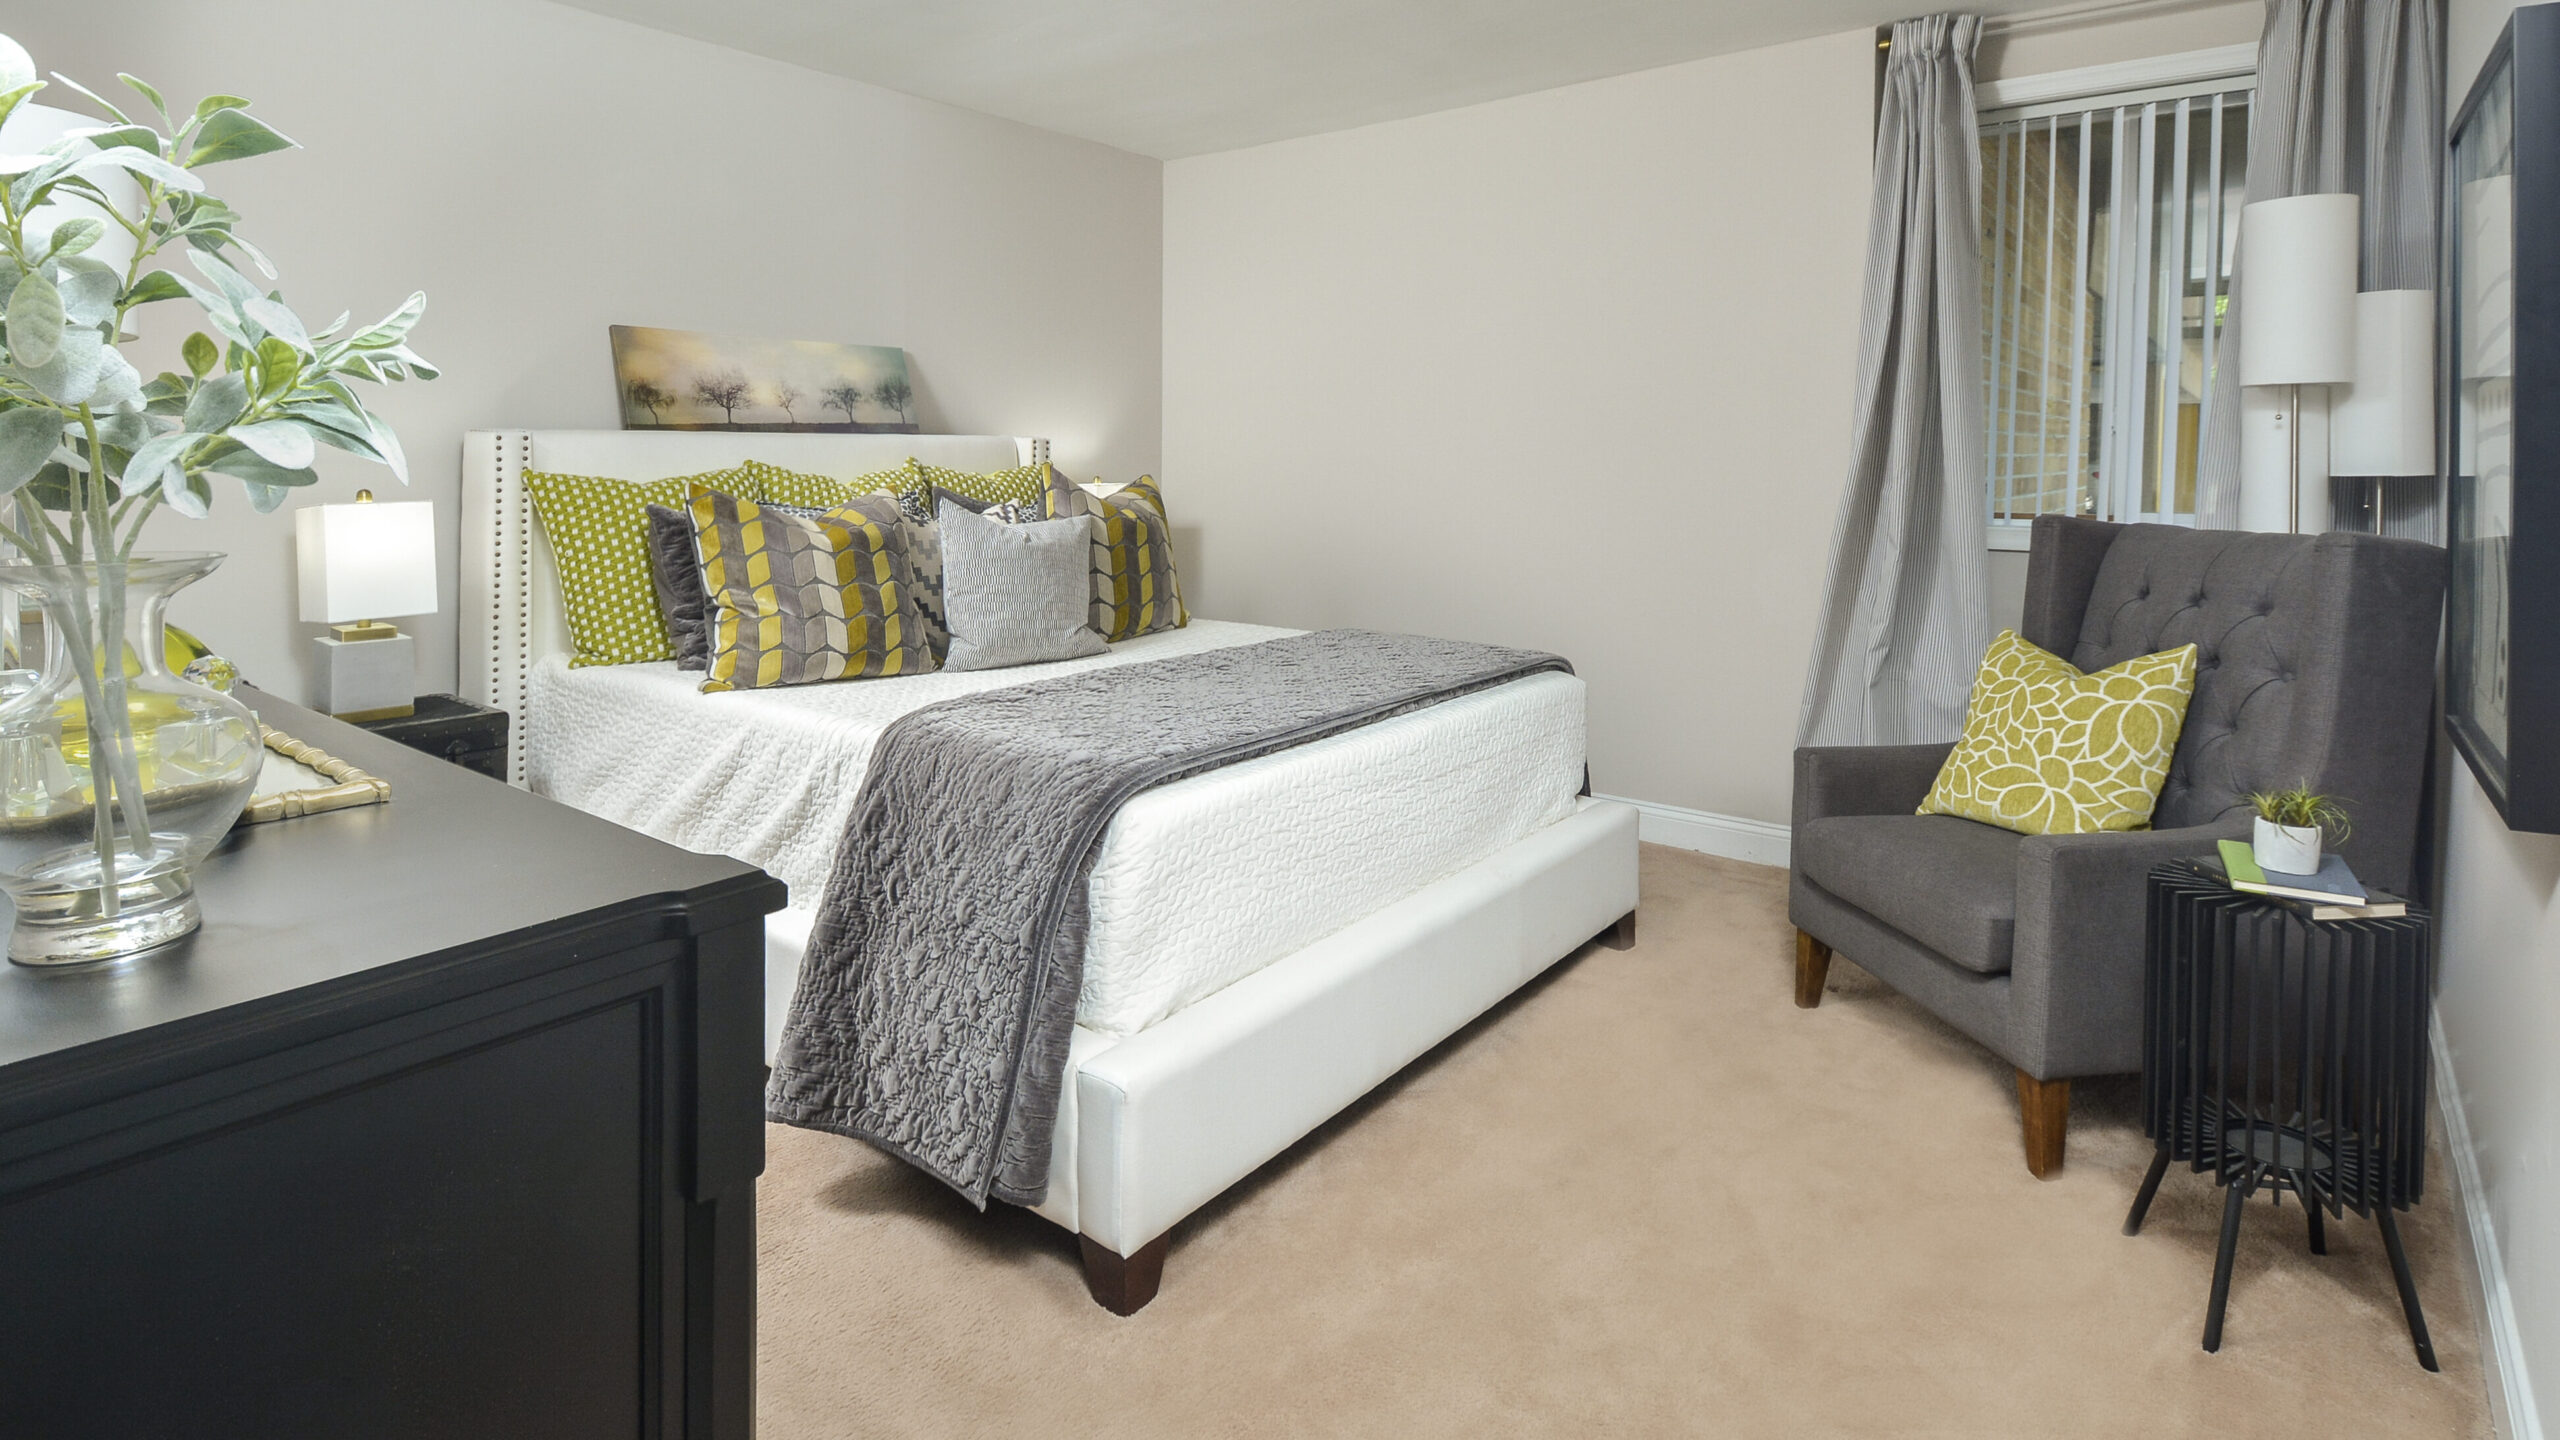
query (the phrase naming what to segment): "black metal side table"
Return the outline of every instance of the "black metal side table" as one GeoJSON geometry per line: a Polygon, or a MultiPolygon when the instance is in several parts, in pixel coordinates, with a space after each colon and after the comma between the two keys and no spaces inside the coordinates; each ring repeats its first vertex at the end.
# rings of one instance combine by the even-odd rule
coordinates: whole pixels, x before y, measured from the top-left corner
{"type": "Polygon", "coordinates": [[[2230,890],[2218,874],[2182,860],[2149,873],[2144,1056],[2144,1124],[2158,1149],[2124,1226],[2135,1235],[2171,1161],[2183,1160],[2227,1189],[2203,1348],[2218,1351],[2244,1201],[2261,1189],[2296,1195],[2307,1212],[2311,1251],[2326,1254],[2322,1213],[2372,1215],[2381,1231],[2420,1364],[2438,1369],[2394,1215],[2420,1200],[2426,1149],[2433,941],[2431,919],[2414,903],[2402,919],[2314,921],[2305,909],[2230,890]]]}

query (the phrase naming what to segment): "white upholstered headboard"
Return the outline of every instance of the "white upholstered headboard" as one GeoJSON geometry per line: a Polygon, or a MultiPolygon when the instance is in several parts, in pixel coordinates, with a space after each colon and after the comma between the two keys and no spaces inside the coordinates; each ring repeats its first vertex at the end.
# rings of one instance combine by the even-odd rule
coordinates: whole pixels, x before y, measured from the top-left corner
{"type": "Polygon", "coordinates": [[[640,482],[725,468],[751,458],[785,468],[848,479],[901,466],[910,457],[963,470],[1000,469],[1047,460],[1046,439],[893,433],[645,431],[473,431],[465,435],[460,524],[460,670],[463,698],[505,710],[511,715],[510,781],[524,781],[525,690],[528,674],[539,658],[571,649],[556,569],[520,478],[525,470],[603,476],[640,482]]]}

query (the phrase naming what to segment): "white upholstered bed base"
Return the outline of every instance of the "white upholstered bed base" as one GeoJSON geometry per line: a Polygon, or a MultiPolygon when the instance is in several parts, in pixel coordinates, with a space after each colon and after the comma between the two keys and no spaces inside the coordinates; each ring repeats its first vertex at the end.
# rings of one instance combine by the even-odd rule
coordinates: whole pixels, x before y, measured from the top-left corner
{"type": "MultiPolygon", "coordinates": [[[[1121,1040],[1077,1031],[1056,1131],[1049,1196],[1037,1212],[1081,1235],[1095,1297],[1125,1314],[1151,1298],[1167,1232],[1193,1210],[1283,1150],[1536,975],[1637,908],[1637,817],[1630,806],[1584,799],[1572,814],[1121,1040]]],[[[520,479],[527,468],[645,480],[728,467],[745,458],[846,478],[899,465],[908,455],[960,468],[988,469],[1046,460],[1046,441],[997,437],[689,432],[494,431],[466,435],[461,525],[461,670],[465,697],[506,710],[522,728],[527,675],[537,658],[570,648],[555,572],[520,479]]],[[[793,972],[807,937],[783,920],[768,944],[793,972]]],[[[523,784],[523,742],[511,745],[511,779],[523,784]]]]}
{"type": "MultiPolygon", "coordinates": [[[[1130,1036],[1112,1037],[1079,1026],[1074,1033],[1054,1139],[1048,1195],[1036,1212],[1122,1256],[1131,1255],[1525,983],[1637,908],[1637,811],[1624,804],[1585,798],[1572,815],[1407,896],[1130,1036]]],[[[812,913],[794,909],[773,918],[766,961],[769,1037],[800,969],[812,913]]]]}

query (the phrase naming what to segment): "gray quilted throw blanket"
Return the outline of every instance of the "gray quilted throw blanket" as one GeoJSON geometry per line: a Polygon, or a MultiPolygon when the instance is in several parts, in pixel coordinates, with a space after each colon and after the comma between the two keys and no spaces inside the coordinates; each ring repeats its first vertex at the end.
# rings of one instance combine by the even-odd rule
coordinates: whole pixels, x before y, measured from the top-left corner
{"type": "Polygon", "coordinates": [[[1086,951],[1088,873],[1112,817],[1138,792],[1566,664],[1551,654],[1346,629],[1067,675],[933,705],[900,718],[880,738],[835,861],[768,1086],[768,1114],[777,1121],[866,1140],[935,1176],[983,1208],[990,1197],[1031,1206],[1045,1196],[1053,1127],[1086,951]]]}

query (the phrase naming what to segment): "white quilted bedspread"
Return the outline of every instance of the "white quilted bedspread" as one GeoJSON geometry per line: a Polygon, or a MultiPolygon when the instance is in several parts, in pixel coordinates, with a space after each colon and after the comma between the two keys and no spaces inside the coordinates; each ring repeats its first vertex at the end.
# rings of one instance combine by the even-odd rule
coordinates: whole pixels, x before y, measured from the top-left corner
{"type": "MultiPolygon", "coordinates": [[[[1584,688],[1580,679],[1549,672],[1151,791],[1127,803],[1108,832],[1090,881],[1092,919],[1077,1023],[1106,1035],[1127,1035],[1570,813],[1585,759],[1584,688]]],[[[1295,632],[1198,618],[1185,628],[1121,643],[1103,656],[1048,665],[708,695],[670,663],[570,669],[562,656],[540,661],[530,678],[523,729],[528,778],[536,791],[694,851],[738,856],[789,884],[795,911],[815,905],[876,738],[899,715],[937,701],[1066,672],[1254,642],[1295,632]]]]}

